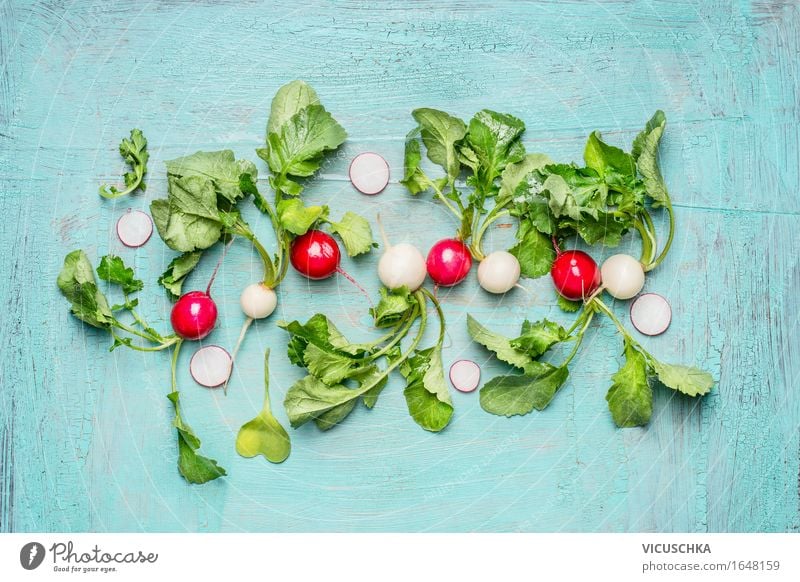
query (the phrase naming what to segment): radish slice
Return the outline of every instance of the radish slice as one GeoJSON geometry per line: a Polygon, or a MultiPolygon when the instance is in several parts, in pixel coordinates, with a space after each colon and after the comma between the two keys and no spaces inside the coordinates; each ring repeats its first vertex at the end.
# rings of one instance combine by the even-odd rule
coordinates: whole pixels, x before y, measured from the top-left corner
{"type": "Polygon", "coordinates": [[[388,163],[382,156],[372,152],[368,152],[357,155],[352,161],[349,168],[349,177],[354,187],[363,194],[368,195],[374,195],[379,193],[384,190],[389,181],[390,175],[390,171],[388,163]]]}
{"type": "Polygon", "coordinates": [[[672,313],[670,305],[666,299],[660,295],[653,293],[646,293],[638,297],[632,304],[630,310],[630,316],[633,326],[641,333],[645,335],[652,336],[658,335],[664,333],[669,326],[671,321],[672,313]]]}
{"type": "Polygon", "coordinates": [[[200,385],[211,388],[221,386],[230,377],[232,369],[232,359],[230,355],[224,348],[214,345],[199,348],[192,357],[190,363],[190,372],[194,380],[200,385]]]}
{"type": "Polygon", "coordinates": [[[137,210],[128,209],[128,211],[119,218],[116,226],[117,234],[121,242],[126,246],[132,248],[137,248],[143,246],[151,237],[153,230],[153,224],[151,218],[147,213],[137,210]]]}
{"type": "Polygon", "coordinates": [[[452,364],[449,373],[450,381],[456,389],[462,392],[472,392],[478,387],[480,380],[480,367],[474,362],[470,360],[460,360],[452,364]]]}

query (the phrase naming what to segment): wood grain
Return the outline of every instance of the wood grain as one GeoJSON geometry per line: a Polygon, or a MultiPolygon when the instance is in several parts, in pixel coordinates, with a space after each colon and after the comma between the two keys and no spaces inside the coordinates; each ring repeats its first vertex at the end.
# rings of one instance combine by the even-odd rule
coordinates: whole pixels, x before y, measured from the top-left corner
{"type": "MultiPolygon", "coordinates": [[[[457,2],[268,2],[125,2],[13,0],[0,3],[0,155],[0,301],[0,531],[799,531],[800,525],[800,309],[793,293],[800,285],[800,127],[797,108],[800,11],[792,1],[457,2]],[[424,249],[455,228],[445,212],[427,199],[413,199],[397,184],[411,108],[437,106],[466,117],[484,106],[516,114],[526,121],[525,147],[567,160],[580,158],[586,134],[599,128],[611,142],[626,146],[655,108],[663,108],[669,119],[661,162],[677,208],[678,236],[670,258],[647,280],[647,289],[667,295],[676,314],[668,334],[645,342],[661,359],[708,367],[720,383],[701,402],[657,390],[653,420],[647,429],[615,430],[603,400],[622,348],[610,322],[594,323],[568,383],[545,412],[521,418],[496,418],[481,411],[476,395],[454,394],[455,422],[439,436],[423,432],[408,418],[399,381],[391,382],[374,411],[359,410],[341,426],[325,434],[310,426],[293,431],[293,455],[280,467],[235,455],[234,433],[260,406],[262,349],[271,347],[274,403],[301,373],[285,359],[286,335],[269,320],[255,325],[243,349],[228,397],[194,386],[186,370],[191,349],[182,355],[180,370],[187,418],[203,439],[204,450],[228,469],[231,477],[200,487],[187,486],[178,475],[167,399],[169,362],[157,354],[107,353],[108,338],[73,319],[53,283],[65,253],[80,246],[93,257],[118,252],[147,279],[142,311],[159,328],[166,328],[169,304],[154,282],[173,255],[157,238],[136,252],[121,247],[110,227],[128,207],[143,208],[166,191],[162,161],[200,149],[227,148],[252,159],[262,140],[270,99],[280,85],[296,77],[311,82],[351,137],[307,191],[309,200],[373,217],[380,210],[392,241],[411,240],[424,249]],[[96,195],[97,184],[117,179],[124,169],[115,146],[132,127],[141,127],[152,144],[147,193],[108,204],[96,195]],[[350,157],[369,148],[390,161],[394,181],[383,195],[369,198],[356,194],[345,178],[350,157]]],[[[530,296],[516,291],[499,300],[480,292],[473,280],[442,295],[448,323],[445,364],[466,356],[482,363],[485,379],[505,369],[466,337],[467,312],[512,335],[523,316],[569,320],[556,307],[549,280],[529,281],[530,296]]],[[[310,284],[292,273],[279,289],[279,319],[306,318],[310,310],[327,312],[355,339],[373,336],[369,315],[358,291],[341,278],[310,284]]],[[[231,346],[241,324],[238,291],[261,274],[257,256],[237,242],[218,277],[221,324],[212,341],[231,346]]],[[[374,255],[343,265],[375,296],[374,255]]],[[[267,222],[251,207],[246,216],[269,245],[273,243],[267,222]]],[[[506,248],[511,228],[492,230],[487,247],[506,248]]],[[[200,285],[213,268],[216,252],[204,261],[189,284],[200,285]]]]}

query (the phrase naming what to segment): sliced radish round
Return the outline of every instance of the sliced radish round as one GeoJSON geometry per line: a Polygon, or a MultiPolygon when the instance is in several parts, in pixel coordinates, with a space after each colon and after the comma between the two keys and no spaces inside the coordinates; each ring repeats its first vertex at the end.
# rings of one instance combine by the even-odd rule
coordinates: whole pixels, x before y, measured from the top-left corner
{"type": "Polygon", "coordinates": [[[143,246],[151,237],[153,230],[153,224],[150,216],[146,213],[138,210],[128,209],[128,211],[119,218],[116,227],[118,236],[123,245],[132,248],[137,248],[143,246]]]}
{"type": "Polygon", "coordinates": [[[230,376],[232,369],[232,359],[230,355],[224,348],[214,345],[199,348],[192,357],[190,363],[190,372],[194,380],[200,385],[211,388],[220,386],[225,383],[230,376]]]}
{"type": "Polygon", "coordinates": [[[670,325],[672,314],[671,307],[667,300],[660,295],[653,293],[647,293],[639,296],[631,305],[630,310],[630,316],[632,324],[640,333],[650,336],[658,335],[665,332],[670,325]]]}
{"type": "Polygon", "coordinates": [[[387,161],[381,156],[372,152],[366,152],[358,155],[352,160],[349,169],[349,177],[354,187],[360,192],[367,195],[374,195],[380,193],[387,186],[390,176],[390,170],[387,161]]]}
{"type": "Polygon", "coordinates": [[[450,381],[456,389],[462,392],[472,392],[478,387],[480,380],[480,368],[477,363],[470,360],[460,360],[452,364],[449,373],[450,381]]]}

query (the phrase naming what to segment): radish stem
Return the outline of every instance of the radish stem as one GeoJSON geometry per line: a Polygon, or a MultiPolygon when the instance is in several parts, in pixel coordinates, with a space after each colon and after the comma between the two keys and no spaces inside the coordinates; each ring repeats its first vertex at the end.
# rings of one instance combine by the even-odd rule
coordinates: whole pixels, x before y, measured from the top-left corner
{"type": "MultiPolygon", "coordinates": [[[[247,317],[243,325],[236,343],[231,355],[231,367],[235,362],[236,357],[247,331],[254,320],[252,317],[247,317]]],[[[224,382],[223,389],[223,393],[227,396],[227,386],[230,379],[231,374],[224,382]]]]}
{"type": "Polygon", "coordinates": [[[648,272],[656,267],[665,259],[674,239],[675,226],[674,213],[670,199],[668,197],[664,205],[667,210],[669,219],[669,231],[667,240],[664,247],[658,257],[645,267],[645,272],[648,272]]]}

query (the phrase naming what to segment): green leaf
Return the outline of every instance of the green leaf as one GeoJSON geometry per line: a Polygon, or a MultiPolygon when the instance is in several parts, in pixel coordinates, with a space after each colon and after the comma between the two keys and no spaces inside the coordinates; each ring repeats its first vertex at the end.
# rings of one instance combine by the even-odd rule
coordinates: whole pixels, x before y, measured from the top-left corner
{"type": "Polygon", "coordinates": [[[464,140],[459,150],[461,161],[472,169],[477,189],[482,196],[494,194],[494,181],[503,171],[508,164],[521,161],[525,154],[520,138],[525,129],[524,123],[516,117],[488,110],[482,110],[475,114],[471,120],[464,140]]]}
{"type": "Polygon", "coordinates": [[[187,252],[208,248],[218,241],[222,232],[221,216],[217,208],[217,198],[213,182],[206,178],[195,176],[180,178],[168,176],[168,191],[167,208],[164,207],[164,201],[155,200],[151,204],[151,213],[160,236],[169,247],[176,251],[187,252]]]}
{"type": "Polygon", "coordinates": [[[143,281],[135,279],[133,268],[126,267],[123,261],[120,257],[112,255],[103,256],[97,269],[97,274],[101,279],[121,286],[125,294],[133,293],[142,289],[144,285],[143,281]]]}
{"type": "Polygon", "coordinates": [[[257,169],[252,162],[245,160],[236,160],[232,150],[222,150],[210,152],[199,151],[191,155],[167,161],[166,166],[168,174],[178,177],[200,176],[212,181],[218,193],[231,203],[235,203],[245,195],[241,187],[241,179],[244,174],[253,184],[257,179],[257,169]]]}
{"type": "Polygon", "coordinates": [[[577,224],[576,228],[577,232],[586,243],[590,245],[594,245],[602,242],[603,245],[609,247],[617,247],[621,241],[622,237],[629,229],[629,221],[619,220],[611,213],[600,212],[596,218],[585,214],[577,224]]]}
{"type": "Polygon", "coordinates": [[[346,354],[331,349],[322,347],[315,343],[308,342],[303,354],[303,361],[309,372],[330,386],[338,384],[352,375],[357,370],[363,367],[363,361],[346,354]]]}
{"type": "Polygon", "coordinates": [[[331,222],[331,231],[338,234],[344,244],[348,256],[352,257],[369,252],[376,246],[369,222],[364,218],[352,212],[347,211],[339,222],[331,222]]]}
{"type": "Polygon", "coordinates": [[[652,366],[660,383],[667,387],[693,397],[706,394],[710,391],[714,384],[714,379],[709,373],[694,367],[690,367],[681,365],[666,364],[653,360],[652,366]]]}
{"type": "Polygon", "coordinates": [[[413,111],[412,115],[419,125],[422,140],[426,147],[428,158],[434,163],[442,167],[450,179],[454,180],[460,173],[460,164],[455,145],[464,138],[466,131],[466,126],[462,120],[439,110],[428,108],[420,108],[413,111]]]}
{"type": "Polygon", "coordinates": [[[381,328],[391,327],[397,324],[409,314],[417,304],[406,286],[395,290],[389,290],[382,286],[379,291],[381,298],[377,306],[369,310],[374,319],[376,327],[381,328]]]}
{"type": "Polygon", "coordinates": [[[507,165],[502,173],[500,187],[497,198],[497,203],[499,204],[512,197],[519,187],[532,172],[543,168],[553,162],[547,155],[539,153],[532,153],[526,155],[521,161],[507,165]]]}
{"type": "Polygon", "coordinates": [[[282,126],[288,122],[296,114],[310,105],[319,104],[319,98],[315,90],[308,84],[300,80],[294,80],[279,88],[272,100],[270,113],[267,128],[267,133],[279,133],[282,126]]]}
{"type": "Polygon", "coordinates": [[[201,442],[189,425],[185,423],[181,417],[178,392],[174,391],[167,395],[175,410],[175,418],[173,423],[177,431],[179,452],[178,467],[180,473],[189,483],[202,484],[227,474],[224,468],[218,465],[216,461],[196,453],[201,446],[201,442]]]}
{"type": "Polygon", "coordinates": [[[57,279],[57,284],[61,292],[71,304],[71,310],[74,316],[92,326],[106,329],[110,328],[115,320],[105,295],[97,287],[93,268],[86,255],[82,250],[75,250],[66,255],[62,268],[57,279]]]}
{"type": "Polygon", "coordinates": [[[581,219],[581,210],[572,194],[570,187],[562,176],[555,174],[550,174],[545,180],[543,184],[543,189],[549,193],[549,206],[551,211],[556,218],[563,217],[568,217],[577,221],[581,219]]]}
{"type": "Polygon", "coordinates": [[[408,134],[405,144],[404,165],[404,177],[400,182],[408,189],[411,194],[415,195],[424,191],[430,187],[430,182],[420,167],[421,159],[420,142],[418,137],[419,131],[417,127],[408,134]]]}
{"type": "Polygon", "coordinates": [[[511,344],[511,340],[484,327],[479,323],[471,315],[467,315],[467,326],[470,337],[476,342],[482,345],[496,354],[497,358],[520,369],[525,369],[533,359],[525,353],[515,349],[511,344]]]}
{"type": "Polygon", "coordinates": [[[355,407],[358,401],[357,397],[352,399],[325,412],[314,418],[314,422],[319,429],[325,431],[329,430],[345,419],[352,411],[355,407]]]}
{"type": "Polygon", "coordinates": [[[132,170],[124,174],[125,189],[121,190],[112,185],[102,185],[99,190],[100,195],[109,199],[117,198],[135,191],[137,188],[143,191],[147,188],[143,178],[147,171],[147,163],[149,155],[146,149],[147,141],[140,129],[132,129],[130,133],[130,139],[123,139],[119,146],[119,153],[132,170]]]}
{"type": "Polygon", "coordinates": [[[295,235],[299,236],[305,234],[318,220],[326,218],[328,213],[328,206],[312,206],[306,207],[300,199],[296,198],[278,200],[277,209],[278,218],[282,228],[295,235]]]}
{"type": "Polygon", "coordinates": [[[369,352],[363,345],[350,343],[327,317],[322,314],[316,314],[310,318],[306,324],[302,324],[297,321],[287,322],[279,321],[278,326],[286,330],[292,335],[288,345],[289,360],[294,364],[302,367],[306,365],[304,354],[309,344],[313,344],[324,351],[336,352],[361,358],[369,352]]]}
{"type": "MultiPolygon", "coordinates": [[[[366,407],[370,409],[374,407],[380,394],[388,382],[388,376],[375,365],[371,365],[360,370],[350,378],[358,381],[360,386],[373,385],[372,388],[363,394],[363,401],[366,407]]],[[[391,355],[387,353],[387,358],[391,359],[391,355]]]]}
{"type": "Polygon", "coordinates": [[[555,367],[549,364],[537,362],[539,371],[537,375],[508,375],[496,377],[485,384],[480,391],[480,403],[483,409],[492,414],[505,416],[524,415],[530,413],[533,409],[542,410],[549,404],[558,390],[564,383],[568,376],[568,369],[564,367],[555,367]]]}
{"type": "Polygon", "coordinates": [[[270,350],[266,349],[264,360],[264,377],[265,391],[262,409],[256,417],[241,426],[238,432],[235,445],[238,454],[244,457],[252,457],[260,454],[271,463],[281,463],[289,456],[291,449],[290,439],[285,429],[273,415],[270,407],[269,388],[269,366],[268,362],[270,350]]]}
{"type": "Polygon", "coordinates": [[[570,313],[576,312],[582,307],[583,303],[580,301],[572,301],[565,298],[559,294],[557,294],[557,303],[560,308],[564,311],[570,313]]]}
{"type": "Polygon", "coordinates": [[[566,339],[567,335],[566,330],[560,324],[545,319],[531,323],[528,319],[523,322],[520,336],[509,343],[512,347],[527,354],[532,358],[538,358],[554,345],[566,339]]]}
{"type": "Polygon", "coordinates": [[[412,417],[423,429],[434,432],[440,431],[448,425],[453,413],[452,401],[444,379],[440,345],[416,352],[400,365],[400,371],[407,381],[407,385],[404,391],[409,413],[412,417]]]}
{"type": "Polygon", "coordinates": [[[635,174],[635,164],[631,155],[616,147],[610,145],[603,142],[598,131],[594,131],[590,135],[585,146],[584,159],[587,166],[595,170],[602,176],[606,175],[610,169],[623,175],[633,177],[635,174]]]}
{"type": "Polygon", "coordinates": [[[549,237],[543,234],[531,226],[529,222],[521,222],[517,231],[518,243],[507,251],[515,256],[520,264],[521,273],[527,277],[536,278],[550,273],[555,256],[555,252],[549,237]]]}
{"type": "Polygon", "coordinates": [[[653,206],[657,207],[666,204],[669,200],[669,195],[658,164],[658,150],[660,141],[666,125],[666,118],[664,112],[659,109],[647,123],[645,128],[634,140],[632,154],[636,161],[637,168],[643,179],[647,194],[653,201],[653,206]]]}
{"type": "Polygon", "coordinates": [[[653,394],[647,378],[647,365],[645,357],[626,339],[624,345],[625,364],[612,377],[613,382],[607,394],[606,399],[614,421],[617,426],[625,428],[643,426],[647,424],[651,418],[653,394]]]}
{"type": "Polygon", "coordinates": [[[542,233],[548,235],[554,234],[556,230],[556,220],[550,209],[548,199],[543,192],[543,180],[540,180],[538,173],[534,171],[524,178],[517,187],[514,193],[512,215],[517,216],[521,223],[528,223],[542,233]]]}
{"type": "Polygon", "coordinates": [[[173,299],[177,299],[181,294],[182,290],[182,286],[186,278],[196,266],[199,262],[202,255],[202,251],[195,251],[181,254],[173,259],[159,278],[158,283],[164,287],[173,299]]]}
{"type": "Polygon", "coordinates": [[[298,195],[303,188],[285,176],[308,177],[319,169],[324,152],[338,148],[346,137],[346,132],[321,105],[314,104],[301,109],[282,125],[278,131],[267,133],[267,149],[258,151],[259,156],[265,159],[274,175],[273,187],[289,195],[298,195]]]}
{"type": "Polygon", "coordinates": [[[348,388],[343,385],[328,386],[312,375],[308,375],[294,383],[287,392],[284,402],[285,408],[292,427],[296,428],[316,418],[337,407],[345,405],[358,398],[361,394],[357,390],[348,388]]]}

